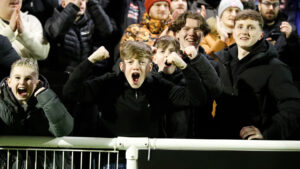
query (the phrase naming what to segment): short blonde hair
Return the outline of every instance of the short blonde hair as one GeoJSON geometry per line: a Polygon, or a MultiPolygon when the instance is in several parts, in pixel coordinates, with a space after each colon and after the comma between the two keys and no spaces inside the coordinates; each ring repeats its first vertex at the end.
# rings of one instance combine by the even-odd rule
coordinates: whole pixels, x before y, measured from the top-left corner
{"type": "Polygon", "coordinates": [[[36,60],[31,58],[22,58],[16,61],[12,64],[10,73],[12,73],[13,69],[16,67],[23,66],[33,69],[37,76],[38,78],[39,74],[39,69],[38,64],[36,60]]]}
{"type": "Polygon", "coordinates": [[[152,55],[152,51],[151,47],[146,44],[142,42],[132,41],[126,41],[122,46],[121,53],[120,51],[120,56],[122,60],[134,58],[135,59],[139,59],[146,58],[150,60],[151,60],[152,55]]]}

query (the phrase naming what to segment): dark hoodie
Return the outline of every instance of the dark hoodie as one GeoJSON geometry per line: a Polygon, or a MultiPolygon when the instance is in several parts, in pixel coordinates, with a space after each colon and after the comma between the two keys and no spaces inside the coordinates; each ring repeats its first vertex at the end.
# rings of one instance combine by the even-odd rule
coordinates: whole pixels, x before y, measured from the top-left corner
{"type": "Polygon", "coordinates": [[[223,84],[223,93],[217,100],[217,109],[215,119],[218,125],[217,136],[219,138],[235,139],[240,138],[239,133],[242,127],[252,125],[256,127],[262,132],[264,139],[299,139],[300,109],[300,95],[298,90],[293,85],[291,73],[286,65],[277,59],[278,55],[273,45],[262,39],[254,45],[251,53],[241,60],[237,59],[238,51],[236,44],[218,53],[219,58],[218,71],[220,77],[223,84]]]}

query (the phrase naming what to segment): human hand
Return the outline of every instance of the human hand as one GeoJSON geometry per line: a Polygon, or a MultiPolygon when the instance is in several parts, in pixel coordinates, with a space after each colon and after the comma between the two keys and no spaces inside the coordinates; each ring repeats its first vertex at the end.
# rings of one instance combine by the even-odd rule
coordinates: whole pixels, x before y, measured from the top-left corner
{"type": "Polygon", "coordinates": [[[24,29],[23,23],[21,18],[20,11],[18,12],[17,25],[17,29],[19,34],[22,34],[24,29]]]}
{"type": "Polygon", "coordinates": [[[43,82],[39,80],[38,83],[38,84],[35,89],[34,95],[35,97],[40,93],[45,90],[47,89],[44,87],[44,83],[43,82]]]}
{"type": "Polygon", "coordinates": [[[14,10],[10,19],[9,24],[10,27],[13,32],[15,32],[17,30],[17,26],[18,14],[18,9],[14,9],[14,10]]]}
{"type": "Polygon", "coordinates": [[[174,12],[172,14],[172,21],[175,21],[178,17],[179,16],[183,13],[186,12],[182,9],[178,9],[174,10],[174,12]]]}
{"type": "Polygon", "coordinates": [[[292,26],[287,22],[282,22],[280,26],[280,30],[283,34],[284,32],[286,36],[286,38],[290,38],[289,37],[291,34],[292,30],[292,26]]]}
{"type": "Polygon", "coordinates": [[[223,26],[223,24],[218,16],[216,17],[217,19],[217,30],[221,39],[221,40],[225,42],[228,37],[229,37],[227,32],[225,30],[223,26]]]}
{"type": "Polygon", "coordinates": [[[93,63],[98,62],[96,61],[101,61],[110,57],[109,54],[109,53],[104,46],[102,46],[96,50],[93,54],[88,57],[88,60],[93,63]]]}
{"type": "Polygon", "coordinates": [[[263,139],[263,137],[259,129],[254,126],[246,126],[242,128],[240,132],[240,137],[243,139],[253,140],[254,139],[263,139]]]}
{"type": "Polygon", "coordinates": [[[194,60],[192,59],[196,58],[197,54],[197,49],[193,46],[189,46],[185,48],[182,52],[186,55],[187,55],[190,60],[194,60]]]}
{"type": "Polygon", "coordinates": [[[207,14],[206,13],[206,9],[204,5],[201,5],[201,10],[199,9],[197,9],[197,13],[199,14],[204,18],[206,18],[207,14]]]}
{"type": "Polygon", "coordinates": [[[172,52],[167,58],[166,56],[166,62],[164,63],[171,64],[175,65],[177,68],[181,69],[185,69],[187,65],[183,60],[176,52],[172,52]]]}

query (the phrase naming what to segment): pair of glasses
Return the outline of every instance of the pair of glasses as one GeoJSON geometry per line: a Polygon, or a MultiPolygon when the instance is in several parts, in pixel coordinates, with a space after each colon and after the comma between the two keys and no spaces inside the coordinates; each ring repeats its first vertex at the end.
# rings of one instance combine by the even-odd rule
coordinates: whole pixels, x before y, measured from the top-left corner
{"type": "Polygon", "coordinates": [[[268,7],[272,7],[271,6],[274,8],[279,7],[280,3],[279,2],[273,3],[272,3],[268,1],[264,1],[266,2],[262,2],[262,4],[268,7]]]}

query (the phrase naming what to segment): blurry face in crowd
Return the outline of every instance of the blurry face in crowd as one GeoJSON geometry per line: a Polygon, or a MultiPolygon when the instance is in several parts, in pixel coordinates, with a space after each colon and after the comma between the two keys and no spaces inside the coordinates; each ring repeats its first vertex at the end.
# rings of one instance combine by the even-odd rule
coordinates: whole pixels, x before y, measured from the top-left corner
{"type": "Polygon", "coordinates": [[[230,7],[228,8],[222,13],[221,20],[223,24],[227,27],[232,28],[234,27],[234,20],[237,14],[240,10],[240,8],[234,7],[230,7]]]}
{"type": "Polygon", "coordinates": [[[176,37],[179,41],[181,50],[184,50],[186,47],[191,46],[195,46],[197,50],[198,48],[198,47],[204,35],[200,27],[199,21],[195,19],[188,18],[187,17],[185,26],[180,29],[176,34],[176,37]]]}
{"type": "Polygon", "coordinates": [[[258,21],[249,19],[245,19],[247,20],[240,20],[236,21],[235,26],[233,30],[233,36],[237,45],[242,48],[246,50],[250,49],[258,40],[262,39],[263,35],[263,32],[261,27],[260,26],[258,21]]]}
{"type": "Polygon", "coordinates": [[[135,89],[141,87],[148,74],[151,70],[152,69],[152,65],[151,61],[147,58],[135,59],[136,58],[131,58],[129,59],[124,59],[124,61],[120,62],[120,68],[122,72],[124,72],[126,78],[131,87],[135,89]]]}
{"type": "Polygon", "coordinates": [[[9,20],[14,10],[19,9],[21,8],[22,4],[22,0],[0,0],[0,18],[4,19],[5,20],[9,20]]]}
{"type": "Polygon", "coordinates": [[[187,9],[187,1],[185,0],[172,0],[171,3],[171,13],[172,13],[176,10],[180,13],[182,13],[186,11],[187,9]]]}
{"type": "Polygon", "coordinates": [[[166,1],[159,1],[157,2],[156,2],[150,7],[149,14],[153,19],[166,20],[170,14],[169,5],[166,1]]]}
{"type": "Polygon", "coordinates": [[[10,76],[7,80],[8,85],[11,89],[11,90],[14,95],[16,99],[22,103],[26,103],[32,95],[35,89],[39,82],[37,74],[34,69],[26,66],[16,66],[11,72],[10,76]]]}
{"type": "Polygon", "coordinates": [[[84,14],[85,13],[87,0],[74,0],[76,1],[72,0],[62,0],[62,7],[65,8],[68,4],[72,2],[73,3],[80,8],[80,11],[76,14],[79,16],[84,14]]]}
{"type": "Polygon", "coordinates": [[[279,8],[280,3],[279,0],[262,0],[262,2],[258,4],[258,8],[260,13],[265,21],[265,22],[269,23],[274,21],[277,17],[278,16],[279,8]]]}
{"type": "Polygon", "coordinates": [[[169,45],[166,49],[160,48],[158,48],[156,53],[155,54],[153,58],[153,62],[158,65],[159,69],[159,72],[162,71],[166,74],[173,74],[176,69],[176,66],[172,64],[168,65],[166,63],[166,58],[172,53],[176,51],[176,50],[173,44],[169,44],[169,45]]]}

